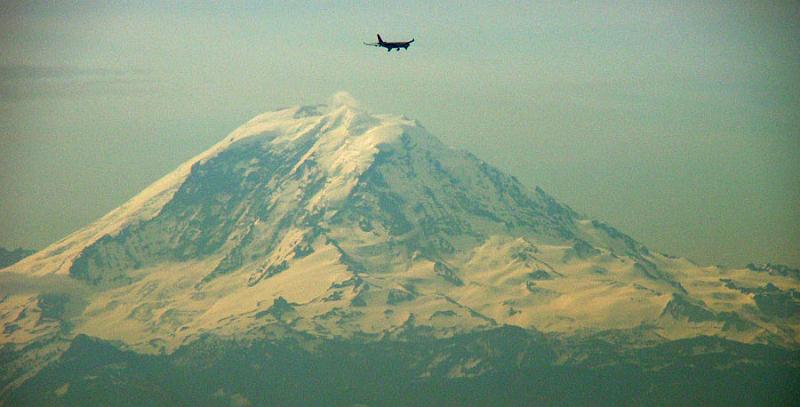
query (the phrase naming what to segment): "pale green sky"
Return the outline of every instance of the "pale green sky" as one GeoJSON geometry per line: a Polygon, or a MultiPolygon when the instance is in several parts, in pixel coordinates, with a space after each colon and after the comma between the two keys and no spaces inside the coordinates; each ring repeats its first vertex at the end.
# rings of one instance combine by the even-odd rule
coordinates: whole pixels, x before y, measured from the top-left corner
{"type": "Polygon", "coordinates": [[[800,5],[796,2],[601,2],[471,3],[421,2],[328,2],[290,6],[282,2],[189,3],[167,7],[155,1],[50,5],[44,2],[0,2],[0,246],[41,248],[106,213],[185,160],[208,147],[255,114],[283,106],[325,102],[335,91],[347,90],[372,112],[403,114],[418,119],[447,144],[464,149],[513,174],[529,186],[538,185],[578,211],[613,224],[654,249],[707,263],[740,264],[771,261],[800,266],[800,47],[800,5]],[[360,44],[372,40],[378,31],[388,40],[417,39],[409,51],[389,53],[360,44]]]}

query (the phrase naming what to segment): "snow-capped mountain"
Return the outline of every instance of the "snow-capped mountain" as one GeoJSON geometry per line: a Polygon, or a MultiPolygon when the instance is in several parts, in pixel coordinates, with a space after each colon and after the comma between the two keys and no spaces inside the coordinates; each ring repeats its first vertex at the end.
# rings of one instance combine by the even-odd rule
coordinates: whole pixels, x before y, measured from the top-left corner
{"type": "Polygon", "coordinates": [[[509,326],[564,338],[579,338],[602,333],[611,342],[637,347],[702,336],[714,336],[739,342],[769,344],[792,349],[800,344],[800,277],[796,270],[754,266],[743,269],[705,267],[652,251],[605,223],[584,217],[537,188],[532,190],[471,154],[445,146],[416,121],[404,117],[372,114],[345,102],[337,105],[293,107],[259,115],[98,221],[0,272],[4,298],[0,304],[3,344],[21,349],[33,343],[51,343],[36,357],[44,364],[60,355],[71,337],[85,335],[117,343],[138,353],[170,353],[211,335],[222,338],[281,338],[289,331],[326,339],[430,337],[445,338],[509,326]]]}

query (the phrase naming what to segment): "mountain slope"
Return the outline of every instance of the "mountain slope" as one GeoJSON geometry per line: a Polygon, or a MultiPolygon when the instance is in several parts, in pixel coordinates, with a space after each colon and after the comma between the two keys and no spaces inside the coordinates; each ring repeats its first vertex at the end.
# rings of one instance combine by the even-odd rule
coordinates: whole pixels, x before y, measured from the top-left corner
{"type": "MultiPolygon", "coordinates": [[[[277,340],[291,332],[327,339],[403,340],[410,337],[444,338],[512,326],[565,338],[596,337],[628,349],[702,336],[796,348],[800,339],[800,272],[772,265],[733,269],[698,266],[687,260],[657,254],[606,223],[585,218],[537,188],[532,190],[468,153],[448,148],[415,121],[402,117],[371,114],[347,104],[332,106],[293,107],[257,116],[207,151],[195,157],[95,223],[0,272],[2,345],[15,351],[42,345],[36,364],[17,357],[15,366],[45,366],[79,333],[110,341],[141,353],[170,353],[210,335],[231,339],[254,338],[277,340]]],[[[36,372],[5,374],[17,382],[36,372]]]]}

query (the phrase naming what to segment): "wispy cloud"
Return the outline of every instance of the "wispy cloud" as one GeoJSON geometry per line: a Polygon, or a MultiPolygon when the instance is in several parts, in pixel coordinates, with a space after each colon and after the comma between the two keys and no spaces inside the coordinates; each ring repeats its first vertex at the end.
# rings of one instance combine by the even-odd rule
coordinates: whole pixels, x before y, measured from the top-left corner
{"type": "Polygon", "coordinates": [[[47,79],[70,78],[109,76],[117,76],[126,74],[126,72],[118,70],[103,68],[87,68],[71,66],[43,66],[19,64],[10,64],[6,65],[0,65],[0,81],[28,80],[47,79]]]}
{"type": "Polygon", "coordinates": [[[97,67],[83,67],[64,65],[43,65],[7,64],[0,66],[0,101],[11,102],[28,99],[46,97],[62,97],[73,96],[77,94],[105,94],[119,92],[130,92],[135,90],[138,84],[142,84],[141,72],[97,67]]]}

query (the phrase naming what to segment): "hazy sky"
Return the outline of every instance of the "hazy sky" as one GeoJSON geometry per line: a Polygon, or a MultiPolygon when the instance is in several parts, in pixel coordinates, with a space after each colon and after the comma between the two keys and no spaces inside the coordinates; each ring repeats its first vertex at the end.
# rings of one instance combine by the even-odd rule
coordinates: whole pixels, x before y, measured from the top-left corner
{"type": "Polygon", "coordinates": [[[88,2],[75,5],[3,1],[0,10],[0,246],[41,248],[99,217],[256,114],[284,106],[325,102],[335,91],[348,90],[371,112],[403,114],[417,119],[446,143],[469,151],[516,176],[528,186],[538,185],[585,215],[611,223],[652,248],[705,263],[740,264],[771,261],[800,266],[800,4],[796,2],[709,1],[683,2],[507,2],[490,5],[486,2],[324,2],[308,5],[267,2],[183,3],[167,7],[158,2],[88,2]],[[397,53],[363,46],[362,41],[373,41],[377,31],[387,40],[417,39],[411,49],[397,53]]]}

